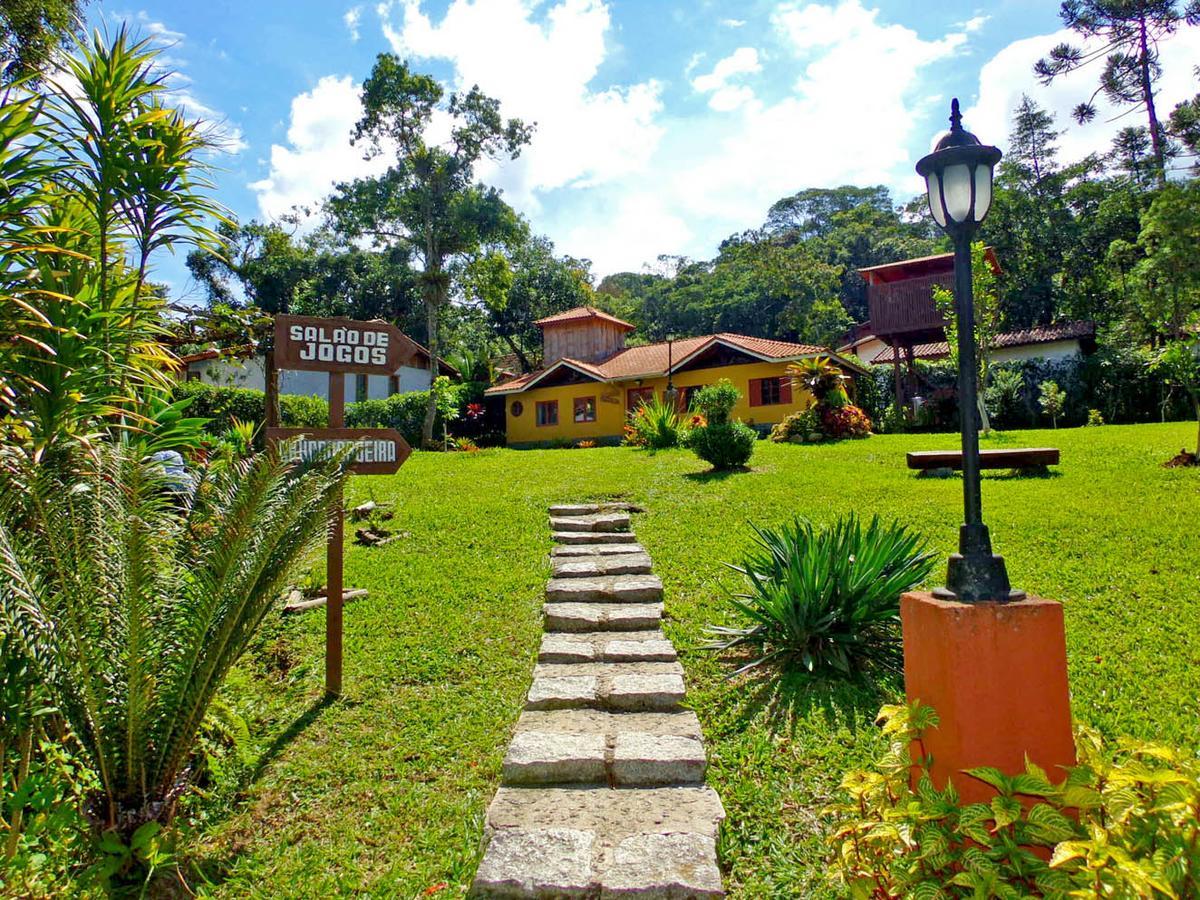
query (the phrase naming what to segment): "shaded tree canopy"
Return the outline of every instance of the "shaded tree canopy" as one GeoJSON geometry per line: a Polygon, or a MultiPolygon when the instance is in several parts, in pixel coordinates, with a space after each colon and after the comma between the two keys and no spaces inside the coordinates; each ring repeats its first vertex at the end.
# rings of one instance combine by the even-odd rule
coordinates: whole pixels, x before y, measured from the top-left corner
{"type": "Polygon", "coordinates": [[[83,10],[88,0],[5,0],[0,5],[0,59],[3,63],[3,69],[0,73],[0,83],[6,83],[25,76],[36,76],[44,70],[58,47],[78,34],[82,28],[83,10]]]}

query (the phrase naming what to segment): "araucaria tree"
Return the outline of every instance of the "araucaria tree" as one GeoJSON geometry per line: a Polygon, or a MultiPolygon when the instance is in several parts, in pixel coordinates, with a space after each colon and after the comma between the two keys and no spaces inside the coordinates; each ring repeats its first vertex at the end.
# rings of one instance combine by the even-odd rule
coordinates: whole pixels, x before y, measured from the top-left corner
{"type": "MultiPolygon", "coordinates": [[[[446,93],[434,78],[413,72],[397,55],[380,54],[363,88],[363,116],[355,127],[354,141],[366,143],[368,158],[394,152],[396,162],[382,175],[340,184],[329,202],[329,212],[340,229],[349,236],[368,236],[381,245],[404,244],[422,261],[421,287],[426,310],[431,372],[434,376],[440,351],[439,318],[451,295],[451,263],[477,250],[483,244],[502,242],[508,234],[519,235],[518,219],[496,190],[475,181],[475,165],[484,158],[516,158],[532,136],[532,127],[516,119],[502,119],[498,101],[483,94],[477,86],[464,93],[446,93]],[[451,123],[446,143],[432,142],[429,127],[435,111],[444,112],[451,123]]],[[[432,441],[437,399],[432,391],[422,431],[423,441],[432,441]]]]}
{"type": "Polygon", "coordinates": [[[1145,110],[1156,178],[1160,185],[1165,183],[1167,150],[1164,130],[1160,124],[1155,103],[1155,84],[1161,73],[1158,48],[1160,41],[1175,31],[1182,24],[1200,23],[1200,2],[1189,0],[1181,6],[1179,0],[1064,0],[1059,13],[1066,26],[1095,45],[1084,48],[1065,43],[1056,46],[1035,65],[1035,71],[1047,85],[1060,75],[1074,71],[1092,62],[1104,59],[1098,86],[1090,98],[1075,107],[1074,116],[1081,125],[1096,116],[1095,98],[1102,93],[1116,106],[1138,105],[1145,110]]]}

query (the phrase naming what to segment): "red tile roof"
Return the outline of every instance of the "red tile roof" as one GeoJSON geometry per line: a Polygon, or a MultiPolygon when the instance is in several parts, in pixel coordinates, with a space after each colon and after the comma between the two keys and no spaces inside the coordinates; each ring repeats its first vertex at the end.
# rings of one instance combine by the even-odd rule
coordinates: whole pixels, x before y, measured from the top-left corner
{"type": "MultiPolygon", "coordinates": [[[[998,334],[994,346],[999,349],[1029,346],[1067,340],[1081,340],[1094,338],[1096,331],[1095,323],[1088,321],[1072,321],[1044,325],[998,334]]],[[[949,342],[942,341],[916,345],[913,349],[915,358],[928,360],[944,358],[949,355],[949,342]]],[[[894,350],[888,347],[871,360],[871,364],[892,364],[894,360],[894,350]]]]}
{"type": "Polygon", "coordinates": [[[541,327],[588,319],[597,319],[615,324],[629,331],[635,330],[635,326],[603,311],[592,307],[584,306],[575,308],[537,320],[535,324],[541,327]]]}
{"type": "MultiPolygon", "coordinates": [[[[628,348],[599,363],[587,363],[576,360],[566,359],[559,361],[601,381],[618,381],[641,377],[662,376],[666,374],[669,354],[675,370],[690,357],[704,349],[720,344],[734,347],[767,360],[785,361],[820,355],[836,356],[829,349],[813,345],[801,344],[728,333],[677,339],[668,353],[668,344],[664,342],[628,348]]],[[[526,389],[559,364],[527,374],[488,389],[486,393],[493,394],[515,393],[526,389]]]]}

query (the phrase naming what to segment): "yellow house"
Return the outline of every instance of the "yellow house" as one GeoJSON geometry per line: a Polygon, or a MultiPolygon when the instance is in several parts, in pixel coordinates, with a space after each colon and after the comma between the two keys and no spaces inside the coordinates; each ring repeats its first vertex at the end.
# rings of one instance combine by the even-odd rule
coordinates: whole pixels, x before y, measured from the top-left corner
{"type": "Polygon", "coordinates": [[[825,348],[728,333],[716,334],[627,348],[624,339],[634,326],[592,307],[580,307],[537,321],[543,333],[545,367],[487,389],[487,396],[504,398],[508,446],[534,446],[551,442],[589,440],[610,444],[620,439],[629,413],[652,395],[665,396],[669,380],[678,391],[680,408],[686,409],[694,392],[725,377],[743,394],[733,412],[733,417],[763,429],[812,404],[812,396],[793,388],[785,367],[798,360],[825,355],[852,374],[864,370],[825,348]]]}

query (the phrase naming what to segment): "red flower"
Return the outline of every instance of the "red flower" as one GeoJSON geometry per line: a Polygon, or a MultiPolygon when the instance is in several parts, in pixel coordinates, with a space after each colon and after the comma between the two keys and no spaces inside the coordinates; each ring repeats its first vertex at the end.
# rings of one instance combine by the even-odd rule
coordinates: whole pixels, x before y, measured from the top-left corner
{"type": "Polygon", "coordinates": [[[468,403],[466,409],[468,418],[473,420],[478,418],[484,414],[484,407],[479,403],[468,403]]]}

